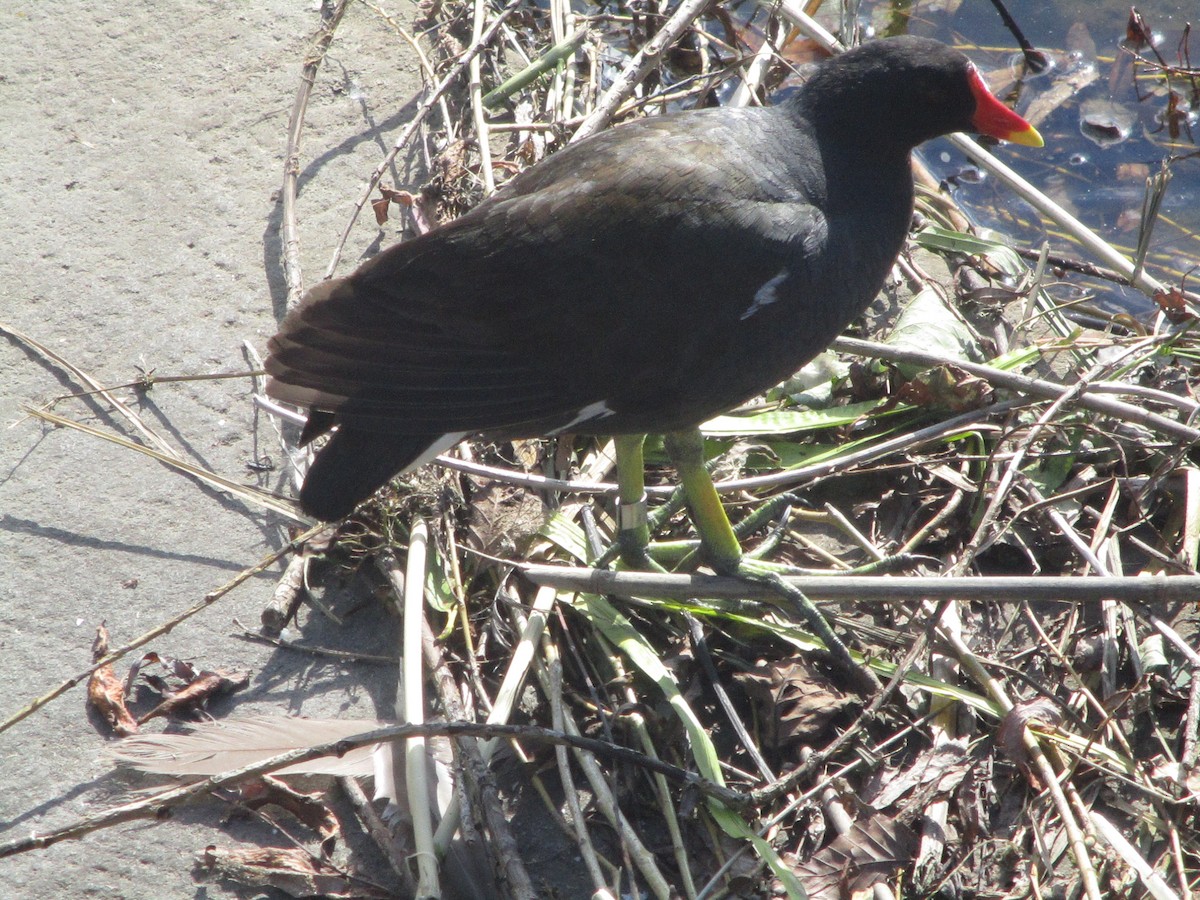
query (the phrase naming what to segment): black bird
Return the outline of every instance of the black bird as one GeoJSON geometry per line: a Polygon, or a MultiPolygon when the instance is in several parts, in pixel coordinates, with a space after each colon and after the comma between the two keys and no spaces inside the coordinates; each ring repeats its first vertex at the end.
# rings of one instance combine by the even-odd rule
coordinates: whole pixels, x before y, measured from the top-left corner
{"type": "Polygon", "coordinates": [[[268,394],[311,410],[304,442],[336,427],[308,473],[299,499],[305,511],[325,521],[342,517],[389,479],[472,435],[513,438],[566,432],[615,435],[678,432],[670,443],[702,537],[726,568],[736,567],[737,550],[726,520],[700,464],[694,426],[782,381],[827,346],[878,294],[908,232],[914,200],[909,152],[923,141],[954,131],[973,131],[1032,146],[1043,144],[1035,129],[996,100],[966,56],[934,40],[901,37],[871,42],[827,61],[782,105],[766,108],[704,110],[640,119],[573,144],[523,172],[463,217],[380,253],[349,276],[319,284],[287,318],[270,344],[268,394]]]}

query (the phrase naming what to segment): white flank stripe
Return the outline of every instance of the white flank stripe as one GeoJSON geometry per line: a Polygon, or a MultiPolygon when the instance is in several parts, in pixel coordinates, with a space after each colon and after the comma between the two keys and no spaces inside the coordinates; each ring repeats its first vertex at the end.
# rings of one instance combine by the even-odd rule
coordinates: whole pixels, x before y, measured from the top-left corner
{"type": "Polygon", "coordinates": [[[740,316],[738,320],[746,320],[763,308],[779,300],[776,289],[790,274],[788,269],[784,268],[775,276],[763,285],[755,294],[752,303],[740,316]]]}
{"type": "Polygon", "coordinates": [[[599,401],[585,407],[567,424],[549,433],[551,435],[555,435],[569,432],[580,424],[597,420],[613,415],[613,411],[607,407],[606,401],[599,401]]]}

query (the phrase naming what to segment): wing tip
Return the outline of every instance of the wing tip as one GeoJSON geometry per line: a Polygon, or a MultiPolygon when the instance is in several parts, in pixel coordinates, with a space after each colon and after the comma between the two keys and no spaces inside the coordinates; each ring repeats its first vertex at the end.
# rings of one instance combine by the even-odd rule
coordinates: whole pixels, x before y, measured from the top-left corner
{"type": "Polygon", "coordinates": [[[352,513],[357,506],[386,484],[395,475],[415,467],[445,449],[449,439],[455,444],[464,435],[411,435],[370,432],[343,425],[333,433],[328,442],[320,451],[305,478],[299,498],[302,509],[308,514],[322,521],[336,521],[352,513]]]}

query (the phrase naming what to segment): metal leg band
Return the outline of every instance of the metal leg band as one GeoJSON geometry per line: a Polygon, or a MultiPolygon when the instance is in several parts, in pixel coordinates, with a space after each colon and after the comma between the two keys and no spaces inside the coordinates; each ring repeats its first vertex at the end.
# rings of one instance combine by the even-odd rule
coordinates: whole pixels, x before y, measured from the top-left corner
{"type": "Polygon", "coordinates": [[[648,523],[647,504],[647,496],[644,492],[641,497],[636,503],[618,503],[616,511],[617,528],[621,531],[630,531],[645,527],[648,523]]]}

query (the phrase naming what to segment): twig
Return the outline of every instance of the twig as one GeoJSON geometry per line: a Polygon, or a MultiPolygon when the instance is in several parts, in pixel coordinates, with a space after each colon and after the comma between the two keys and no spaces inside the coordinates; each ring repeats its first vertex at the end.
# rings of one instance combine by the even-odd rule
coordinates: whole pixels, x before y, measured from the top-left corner
{"type": "MultiPolygon", "coordinates": [[[[468,69],[468,92],[476,135],[476,147],[480,162],[480,176],[482,180],[485,196],[494,193],[495,187],[488,124],[482,100],[482,87],[481,82],[482,72],[480,54],[475,54],[470,61],[468,69]]],[[[480,45],[489,6],[486,0],[474,0],[472,35],[472,45],[480,45]]]]}
{"type": "Polygon", "coordinates": [[[292,543],[266,556],[255,565],[245,569],[221,587],[207,594],[197,603],[168,621],[156,626],[131,642],[110,652],[87,669],[62,683],[51,691],[35,699],[0,723],[0,734],[21,721],[73,687],[86,681],[96,671],[115,662],[134,650],[167,633],[183,622],[203,611],[246,581],[268,569],[285,556],[318,532],[321,528],[314,528],[295,539],[292,543]]]}
{"type": "Polygon", "coordinates": [[[244,630],[231,636],[247,641],[316,657],[334,660],[342,664],[362,664],[396,666],[398,661],[396,657],[347,651],[334,650],[326,647],[318,647],[263,634],[244,628],[238,620],[234,619],[235,623],[244,630]]]}
{"type": "Polygon", "coordinates": [[[1034,441],[1056,416],[1059,410],[1071,400],[1082,394],[1087,384],[1086,378],[1075,385],[1073,389],[1055,399],[1021,437],[995,485],[987,491],[987,504],[978,518],[973,531],[950,570],[951,575],[960,575],[971,567],[977,555],[1001,536],[1004,528],[992,528],[1008,499],[1009,492],[1027,453],[1034,441]]]}
{"type": "MultiPolygon", "coordinates": [[[[360,0],[384,20],[409,46],[418,58],[423,78],[430,82],[436,80],[436,72],[420,43],[414,36],[382,8],[366,0],[360,0]]],[[[444,126],[448,139],[453,139],[455,134],[455,124],[451,117],[444,93],[437,101],[439,106],[444,126]]]]}
{"type": "Polygon", "coordinates": [[[282,218],[281,229],[282,243],[281,262],[287,287],[286,307],[290,310],[299,303],[304,291],[299,249],[300,243],[296,214],[296,203],[300,165],[300,140],[307,108],[317,74],[347,7],[348,0],[324,1],[321,10],[322,24],[310,39],[311,47],[305,58],[301,71],[301,82],[295,98],[288,122],[282,191],[282,218]]]}
{"type": "Polygon", "coordinates": [[[1022,51],[1025,64],[1032,72],[1042,72],[1048,65],[1048,61],[1043,53],[1037,50],[1031,42],[1027,39],[1019,25],[1010,13],[1001,0],[992,0],[992,4],[996,9],[1006,27],[1018,43],[1022,51]]]}
{"type": "Polygon", "coordinates": [[[290,559],[276,586],[271,598],[260,613],[260,622],[265,632],[272,636],[278,636],[295,615],[303,598],[305,577],[308,560],[307,553],[297,553],[290,559]]]}
{"type": "Polygon", "coordinates": [[[747,730],[722,683],[712,659],[703,628],[698,620],[692,614],[685,614],[694,652],[730,724],[743,747],[754,763],[761,777],[769,782],[774,782],[776,777],[747,730]]]}
{"type": "MultiPolygon", "coordinates": [[[[816,785],[791,798],[785,807],[771,816],[756,832],[763,838],[792,814],[795,809],[821,793],[827,786],[844,779],[855,770],[867,764],[868,760],[883,758],[890,747],[898,744],[901,739],[917,731],[917,726],[928,720],[927,716],[907,726],[880,743],[869,748],[857,758],[830,773],[816,785]]],[[[799,783],[813,774],[851,742],[846,739],[855,734],[858,726],[857,722],[854,728],[838,736],[830,746],[820,752],[804,753],[801,765],[786,776],[768,787],[751,793],[756,807],[762,808],[780,797],[790,794],[799,783]]],[[[750,850],[750,844],[743,844],[723,863],[697,895],[697,900],[705,900],[714,894],[718,885],[739,858],[750,850]]],[[[859,722],[870,720],[881,706],[884,695],[891,696],[891,689],[877,696],[859,718],[859,722]]]]}
{"type": "MultiPolygon", "coordinates": [[[[673,854],[682,884],[684,897],[688,900],[694,900],[696,893],[692,871],[680,826],[679,814],[673,801],[666,779],[655,773],[652,778],[660,813],[669,836],[673,854]]],[[[610,660],[615,673],[614,684],[621,685],[625,695],[625,701],[630,710],[625,717],[630,721],[644,753],[654,758],[659,758],[644,716],[639,710],[641,699],[634,687],[636,680],[624,665],[621,657],[615,654],[610,660]]]]}
{"type": "MultiPolygon", "coordinates": [[[[544,630],[547,616],[556,599],[554,591],[546,589],[538,592],[527,623],[522,630],[520,641],[511,653],[509,663],[495,701],[487,719],[488,724],[507,723],[517,705],[522,687],[535,654],[537,644],[544,630]]],[[[434,838],[440,852],[447,846],[457,827],[460,811],[455,803],[446,810],[434,838]]],[[[484,762],[489,762],[495,750],[496,740],[489,740],[479,749],[484,762]]]]}
{"type": "Polygon", "coordinates": [[[347,776],[338,778],[338,783],[373,840],[383,854],[389,865],[400,879],[405,895],[416,896],[416,883],[407,864],[405,848],[399,845],[392,831],[382,819],[355,778],[347,776]]]}
{"type": "Polygon", "coordinates": [[[1193,665],[1190,670],[1191,683],[1189,689],[1189,699],[1183,727],[1183,747],[1180,756],[1180,762],[1185,772],[1190,772],[1195,768],[1200,757],[1200,712],[1200,668],[1193,665]]]}
{"type": "MultiPolygon", "coordinates": [[[[1075,400],[1081,407],[1155,430],[1173,439],[1193,443],[1200,442],[1200,430],[1137,406],[1097,395],[1089,384],[1066,386],[1005,371],[994,367],[955,359],[953,365],[992,384],[1030,396],[1048,400],[1057,400],[1072,392],[1083,391],[1075,400]]],[[[836,340],[832,346],[840,352],[926,366],[942,365],[951,362],[943,356],[910,349],[892,347],[878,342],[843,337],[836,340]]],[[[1114,392],[1111,383],[1106,382],[1102,392],[1106,394],[1114,392]]]]}
{"type": "MultiPolygon", "coordinates": [[[[411,525],[401,601],[403,632],[401,674],[404,720],[417,726],[425,722],[425,684],[422,649],[422,628],[428,553],[428,527],[424,519],[416,519],[411,525]]],[[[404,748],[405,774],[418,874],[418,897],[437,897],[441,894],[437,855],[434,846],[433,817],[429,802],[429,763],[424,735],[415,735],[406,739],[404,748]]]]}
{"type": "MultiPolygon", "coordinates": [[[[996,602],[1053,601],[1068,603],[1097,602],[1103,598],[1143,604],[1167,604],[1194,601],[1200,594],[1200,576],[1173,576],[1090,578],[1067,576],[926,577],[922,576],[827,576],[785,578],[812,598],[832,602],[896,603],[918,599],[956,598],[964,600],[983,599],[996,602]]],[[[751,584],[737,578],[696,574],[682,575],[616,571],[532,564],[523,564],[518,569],[535,585],[576,592],[629,597],[641,596],[674,599],[692,598],[762,600],[777,596],[768,586],[751,584]]]]}
{"type": "Polygon", "coordinates": [[[757,101],[757,93],[763,82],[777,53],[771,31],[778,32],[778,20],[772,19],[770,23],[776,27],[767,29],[762,43],[748,65],[744,67],[743,77],[739,81],[735,90],[728,102],[729,107],[744,107],[757,101]]]}
{"type": "MultiPolygon", "coordinates": [[[[1021,738],[1025,749],[1045,788],[1050,795],[1068,836],[1069,843],[1083,882],[1084,891],[1090,900],[1101,900],[1102,896],[1094,867],[1091,862],[1084,834],[1059,781],[1058,776],[1037,739],[1026,726],[1021,725],[1021,738]]],[[[977,657],[957,634],[938,628],[938,634],[953,650],[960,662],[976,681],[1006,713],[1011,714],[1014,705],[999,682],[990,676],[977,657]]],[[[1079,579],[1084,582],[1096,579],[1079,579]]]]}
{"type": "Polygon", "coordinates": [[[332,277],[340,260],[341,254],[359,214],[370,198],[379,182],[396,156],[407,144],[433,106],[447,89],[469,66],[471,61],[489,42],[510,14],[521,4],[524,0],[509,0],[483,33],[479,41],[473,43],[459,58],[454,65],[419,105],[412,118],[389,152],[374,170],[363,193],[354,206],[349,219],[335,247],[324,278],[332,277]]]}
{"type": "Polygon", "coordinates": [[[298,513],[294,504],[264,490],[228,479],[200,466],[188,462],[173,452],[165,453],[95,427],[43,410],[24,406],[24,411],[30,415],[56,425],[77,430],[157,460],[176,470],[192,476],[198,480],[225,491],[246,502],[259,505],[294,521],[305,523],[305,519],[298,513]]]}
{"type": "Polygon", "coordinates": [[[1089,813],[1092,824],[1108,843],[1139,877],[1150,896],[1158,900],[1178,900],[1179,895],[1168,886],[1165,881],[1146,860],[1120,830],[1097,811],[1091,809],[1089,813]]]}
{"type": "Polygon", "coordinates": [[[607,125],[618,108],[659,61],[668,48],[674,44],[713,0],[684,0],[653,38],[645,43],[628,63],[573,135],[572,142],[578,141],[601,130],[607,125]]]}
{"type": "MultiPolygon", "coordinates": [[[[457,742],[463,775],[475,796],[473,801],[481,808],[492,838],[491,848],[497,867],[514,900],[532,900],[536,895],[497,791],[478,742],[472,738],[460,738],[457,742]]],[[[463,720],[466,715],[457,692],[458,687],[449,671],[426,617],[421,614],[421,637],[422,655],[427,669],[431,674],[442,710],[447,718],[463,720]]]]}
{"type": "MultiPolygon", "coordinates": [[[[599,864],[599,857],[587,827],[587,821],[580,804],[580,794],[576,788],[569,761],[567,748],[559,745],[555,750],[557,765],[562,783],[566,803],[571,814],[570,822],[595,892],[603,891],[607,886],[599,864]]],[[[553,728],[559,731],[565,731],[565,713],[562,694],[562,664],[557,645],[550,640],[543,643],[543,651],[547,659],[544,676],[538,674],[551,707],[553,728]]]]}
{"type": "MultiPolygon", "coordinates": [[[[622,811],[606,779],[606,775],[597,764],[595,758],[584,748],[577,748],[575,755],[576,763],[582,770],[592,789],[595,804],[618,835],[624,852],[644,878],[651,893],[657,898],[664,900],[672,896],[670,887],[658,867],[651,852],[645,846],[622,811]]],[[[579,735],[580,731],[573,717],[564,708],[563,713],[563,727],[566,734],[579,735]]],[[[537,667],[536,674],[546,695],[551,693],[546,683],[547,673],[544,667],[537,667]]]]}
{"type": "MultiPolygon", "coordinates": [[[[6,333],[27,346],[46,359],[67,371],[90,388],[92,392],[101,396],[139,432],[161,454],[178,460],[182,459],[178,451],[145,424],[135,412],[111,393],[112,388],[107,387],[57,353],[23,332],[0,321],[0,333],[6,333]]],[[[44,414],[43,418],[52,415],[47,410],[26,410],[32,415],[44,414]]]]}

